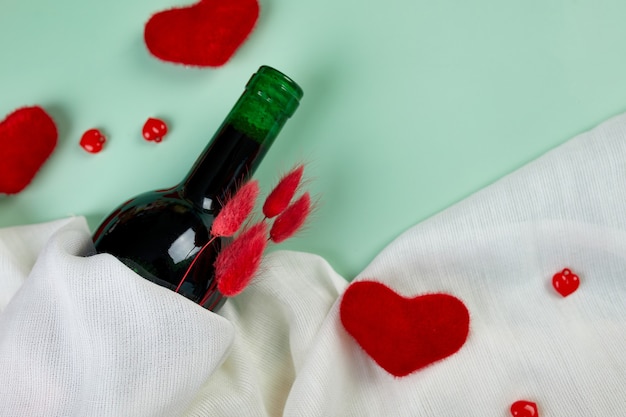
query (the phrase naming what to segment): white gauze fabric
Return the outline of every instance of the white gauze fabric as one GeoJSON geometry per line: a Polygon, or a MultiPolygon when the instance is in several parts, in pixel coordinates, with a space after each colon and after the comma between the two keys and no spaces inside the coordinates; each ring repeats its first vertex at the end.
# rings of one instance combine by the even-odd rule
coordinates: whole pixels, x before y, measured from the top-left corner
{"type": "Polygon", "coordinates": [[[4,229],[0,231],[0,281],[3,295],[15,293],[8,304],[3,303],[0,318],[0,416],[13,417],[41,416],[178,416],[191,402],[196,392],[225,358],[234,337],[232,324],[219,316],[210,313],[184,298],[139,277],[110,255],[86,256],[94,252],[85,219],[73,218],[44,224],[4,229]]]}
{"type": "Polygon", "coordinates": [[[203,310],[183,298],[143,280],[108,255],[90,256],[89,232],[81,219],[0,230],[0,284],[5,305],[0,318],[0,415],[7,416],[358,416],[511,417],[510,405],[519,400],[535,402],[539,413],[519,417],[626,416],[626,219],[626,115],[621,115],[568,142],[467,199],[406,231],[385,248],[354,281],[375,280],[408,298],[431,293],[449,293],[463,302],[470,313],[470,334],[458,352],[401,378],[392,376],[367,355],[343,327],[338,312],[348,283],[319,256],[283,250],[266,256],[259,275],[242,295],[228,301],[218,315],[203,310]],[[550,284],[553,274],[568,267],[580,277],[580,287],[568,297],[561,297],[550,284]]]}

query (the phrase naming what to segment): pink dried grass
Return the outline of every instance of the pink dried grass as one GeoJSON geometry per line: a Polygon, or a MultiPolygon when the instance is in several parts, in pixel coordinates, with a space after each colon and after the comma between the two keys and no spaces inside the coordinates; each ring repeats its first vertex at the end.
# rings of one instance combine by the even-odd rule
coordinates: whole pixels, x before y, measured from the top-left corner
{"type": "MultiPolygon", "coordinates": [[[[295,202],[291,202],[302,183],[304,164],[298,164],[282,177],[264,201],[262,211],[265,218],[261,221],[243,229],[233,241],[219,252],[214,264],[215,274],[218,290],[227,297],[236,296],[244,290],[256,274],[260,266],[263,254],[269,242],[278,243],[285,241],[299,231],[309,216],[312,208],[310,193],[305,192],[295,202]],[[268,224],[269,219],[274,219],[271,228],[268,224]]],[[[259,195],[259,181],[251,180],[242,185],[233,197],[226,202],[212,225],[210,241],[203,246],[176,289],[178,291],[197,260],[203,255],[206,248],[218,237],[232,236],[240,230],[253,211],[259,195]]],[[[204,300],[211,294],[205,294],[204,300]]]]}
{"type": "Polygon", "coordinates": [[[275,243],[280,243],[292,237],[302,226],[311,212],[311,200],[310,195],[307,191],[293,203],[286,208],[275,220],[270,230],[270,239],[275,243]]]}
{"type": "Polygon", "coordinates": [[[220,211],[213,224],[211,230],[212,236],[232,236],[239,230],[254,208],[260,192],[258,181],[252,180],[245,183],[235,194],[231,199],[229,199],[220,211]]]}
{"type": "Polygon", "coordinates": [[[254,209],[260,190],[258,181],[254,180],[250,180],[241,186],[234,195],[234,196],[227,201],[216,217],[212,225],[210,233],[212,237],[201,249],[193,260],[176,288],[175,292],[178,292],[189,275],[195,264],[203,255],[205,251],[217,237],[228,237],[233,235],[238,231],[254,209]]]}
{"type": "Polygon", "coordinates": [[[245,230],[228,246],[219,253],[214,265],[215,267],[215,276],[219,291],[224,295],[228,297],[232,297],[242,292],[252,279],[259,267],[267,244],[267,224],[263,221],[257,223],[245,230]]]}
{"type": "Polygon", "coordinates": [[[268,218],[272,218],[278,215],[286,209],[290,203],[299,187],[303,176],[304,166],[303,164],[299,164],[281,178],[278,183],[265,200],[263,207],[263,214],[268,218]]]}

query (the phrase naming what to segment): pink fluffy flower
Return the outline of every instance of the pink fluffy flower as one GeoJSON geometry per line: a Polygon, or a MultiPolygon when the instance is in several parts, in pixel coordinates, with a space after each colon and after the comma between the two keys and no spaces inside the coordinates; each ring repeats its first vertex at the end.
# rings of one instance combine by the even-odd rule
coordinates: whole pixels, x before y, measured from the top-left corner
{"type": "Polygon", "coordinates": [[[237,295],[243,291],[259,268],[263,254],[268,242],[267,235],[267,224],[263,221],[255,224],[242,232],[239,236],[235,238],[231,244],[223,249],[219,254],[215,262],[215,275],[219,291],[224,295],[228,297],[232,297],[237,295]]]}
{"type": "Polygon", "coordinates": [[[232,236],[239,230],[243,223],[253,210],[260,191],[258,181],[252,180],[242,185],[232,198],[228,200],[214,221],[210,232],[214,236],[232,236]]]}
{"type": "Polygon", "coordinates": [[[285,209],[275,220],[270,230],[270,239],[275,243],[280,243],[294,235],[300,228],[303,225],[311,210],[311,203],[310,194],[306,192],[292,204],[285,209]]]}
{"type": "Polygon", "coordinates": [[[263,206],[263,214],[268,218],[272,218],[278,215],[288,207],[300,184],[303,174],[304,164],[298,165],[285,175],[281,179],[276,186],[270,193],[266,199],[263,206]]]}

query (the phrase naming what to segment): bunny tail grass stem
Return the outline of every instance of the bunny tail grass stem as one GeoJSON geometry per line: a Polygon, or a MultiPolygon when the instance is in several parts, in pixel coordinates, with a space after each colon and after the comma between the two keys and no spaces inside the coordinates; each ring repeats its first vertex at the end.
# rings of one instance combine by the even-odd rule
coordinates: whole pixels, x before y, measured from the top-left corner
{"type": "Polygon", "coordinates": [[[176,288],[175,292],[179,292],[180,289],[186,279],[190,273],[190,272],[199,258],[202,256],[205,249],[209,247],[218,236],[214,236],[204,245],[192,261],[190,265],[181,280],[176,288]]]}

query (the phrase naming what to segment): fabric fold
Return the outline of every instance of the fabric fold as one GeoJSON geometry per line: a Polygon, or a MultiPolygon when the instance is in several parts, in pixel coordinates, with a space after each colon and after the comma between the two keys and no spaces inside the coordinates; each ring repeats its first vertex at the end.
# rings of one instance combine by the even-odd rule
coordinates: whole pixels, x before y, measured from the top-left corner
{"type": "MultiPolygon", "coordinates": [[[[0,391],[0,415],[13,416],[178,416],[189,404],[194,394],[226,357],[233,338],[233,326],[221,317],[205,310],[182,297],[142,279],[110,255],[94,255],[89,233],[82,217],[54,224],[59,227],[42,248],[32,269],[0,317],[0,373],[3,387],[0,391]]],[[[12,255],[4,252],[0,259],[11,259],[12,255]]]]}

